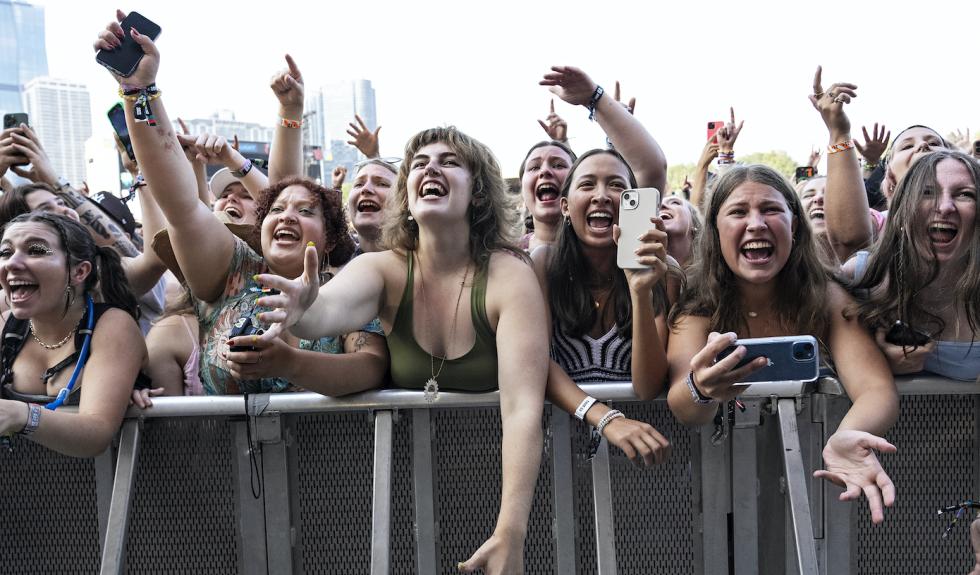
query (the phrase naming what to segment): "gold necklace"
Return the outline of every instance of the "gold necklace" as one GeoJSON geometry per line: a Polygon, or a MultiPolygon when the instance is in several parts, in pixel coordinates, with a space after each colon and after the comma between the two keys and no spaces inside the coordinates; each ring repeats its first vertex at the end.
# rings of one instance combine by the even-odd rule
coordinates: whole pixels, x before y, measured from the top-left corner
{"type": "Polygon", "coordinates": [[[39,345],[48,350],[52,350],[57,349],[65,345],[68,341],[75,333],[77,329],[77,325],[71,329],[69,333],[61,340],[55,344],[47,344],[40,339],[36,334],[36,331],[32,320],[29,320],[29,325],[32,337],[39,345]]]}
{"type": "MultiPolygon", "coordinates": [[[[424,386],[424,398],[429,403],[433,403],[438,399],[439,391],[437,379],[440,375],[450,351],[449,346],[453,343],[456,331],[459,307],[466,280],[468,276],[469,263],[467,263],[454,310],[454,315],[450,333],[449,344],[446,348],[446,354],[440,358],[440,364],[438,370],[435,369],[434,356],[431,351],[429,352],[430,358],[430,373],[431,377],[427,380],[424,386]]],[[[416,258],[418,262],[420,285],[420,294],[427,304],[425,292],[421,260],[416,252],[416,258]]],[[[426,339],[428,339],[430,335],[428,319],[428,311],[424,308],[423,321],[426,339]]]]}

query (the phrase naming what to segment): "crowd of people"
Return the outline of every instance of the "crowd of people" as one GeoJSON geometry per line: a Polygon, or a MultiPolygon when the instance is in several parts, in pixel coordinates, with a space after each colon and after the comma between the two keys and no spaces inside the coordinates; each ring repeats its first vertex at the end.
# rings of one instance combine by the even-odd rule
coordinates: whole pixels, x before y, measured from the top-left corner
{"type": "Polygon", "coordinates": [[[542,446],[541,418],[545,398],[585,422],[637,464],[654,465],[670,456],[670,440],[661,432],[587,396],[580,384],[629,381],[641,401],[666,394],[671,413],[685,425],[704,425],[744,391],[745,377],[767,365],[766,357],[744,363],[744,339],[810,334],[853,404],[824,449],[821,476],[845,488],[842,499],[866,497],[876,524],[895,499],[895,488],[875,453],[897,449],[883,438],[900,415],[894,375],[924,372],[969,383],[980,376],[980,236],[976,216],[980,147],[962,151],[930,127],[912,126],[892,137],[883,125],[855,139],[846,109],[858,88],[845,82],[824,87],[818,68],[809,99],[827,127],[827,173],[792,183],[769,166],[738,164],[734,147],[743,126],[732,117],[706,144],[696,173],[679,193],[666,195],[638,241],[635,270],[617,266],[621,193],[642,187],[666,191],[667,158],[656,140],[621,101],[576,67],[553,67],[540,80],[562,102],[583,108],[607,134],[607,147],[573,151],[554,105],[541,125],[548,138],[531,146],[519,170],[521,219],[493,153],[480,141],[451,127],[423,128],[406,143],[404,158],[380,159],[377,130],[351,122],[352,143],[368,157],[350,173],[336,169],[329,188],[302,175],[303,75],[291,57],[270,84],[280,107],[266,176],[223,137],[175,132],[157,78],[161,52],[151,39],[114,22],[99,34],[94,48],[112,52],[129,35],[145,53],[131,76],[116,76],[136,161],[121,153],[142,204],[142,236],[123,229],[114,217],[56,175],[36,134],[25,124],[0,133],[0,176],[9,169],[33,183],[5,189],[0,201],[0,285],[4,292],[0,436],[21,435],[64,454],[91,457],[107,448],[130,402],[150,410],[154,396],[312,391],[334,397],[387,386],[419,391],[435,403],[442,391],[500,392],[502,439],[502,498],[497,522],[485,544],[459,567],[462,572],[519,573],[542,446]],[[346,205],[339,191],[349,174],[350,192],[346,205]],[[206,165],[224,166],[208,183],[206,165]]]}

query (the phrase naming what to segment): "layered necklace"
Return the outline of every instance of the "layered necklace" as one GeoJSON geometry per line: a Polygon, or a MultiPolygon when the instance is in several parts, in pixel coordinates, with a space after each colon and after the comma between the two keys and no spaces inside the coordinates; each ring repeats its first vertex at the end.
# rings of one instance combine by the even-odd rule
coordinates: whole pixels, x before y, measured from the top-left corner
{"type": "MultiPolygon", "coordinates": [[[[440,357],[438,370],[435,366],[435,357],[430,350],[430,377],[424,385],[424,398],[429,403],[433,403],[438,399],[439,393],[438,378],[444,366],[446,359],[450,353],[450,346],[454,343],[456,331],[459,307],[469,270],[469,263],[467,263],[457,298],[449,337],[444,356],[440,357]]],[[[421,299],[428,303],[425,292],[425,287],[421,259],[416,252],[419,274],[421,299]]],[[[423,324],[426,339],[432,344],[430,336],[428,308],[423,308],[423,324]]]]}

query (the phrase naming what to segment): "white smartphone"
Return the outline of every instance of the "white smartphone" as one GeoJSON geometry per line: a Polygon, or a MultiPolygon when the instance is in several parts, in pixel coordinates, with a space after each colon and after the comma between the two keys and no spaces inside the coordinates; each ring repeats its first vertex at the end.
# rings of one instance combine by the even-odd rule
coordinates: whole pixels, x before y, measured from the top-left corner
{"type": "Polygon", "coordinates": [[[622,269],[642,269],[646,267],[638,263],[635,251],[641,243],[637,238],[652,228],[651,218],[659,215],[660,208],[661,194],[657,188],[636,188],[622,191],[619,212],[619,226],[621,230],[617,252],[617,266],[622,269]]]}

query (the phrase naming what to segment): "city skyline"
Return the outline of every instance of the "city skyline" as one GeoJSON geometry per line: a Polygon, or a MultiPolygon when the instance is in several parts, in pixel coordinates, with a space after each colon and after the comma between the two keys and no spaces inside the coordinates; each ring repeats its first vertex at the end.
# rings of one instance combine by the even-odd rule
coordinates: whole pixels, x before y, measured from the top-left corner
{"type": "Polygon", "coordinates": [[[45,18],[44,8],[17,0],[0,0],[0,114],[16,113],[24,111],[22,93],[25,85],[34,78],[48,75],[48,68],[46,51],[45,18]]]}
{"type": "Polygon", "coordinates": [[[26,111],[29,115],[31,127],[36,133],[59,176],[79,187],[87,177],[85,144],[92,134],[90,97],[86,85],[56,78],[42,76],[31,80],[25,86],[23,96],[26,111]]]}

